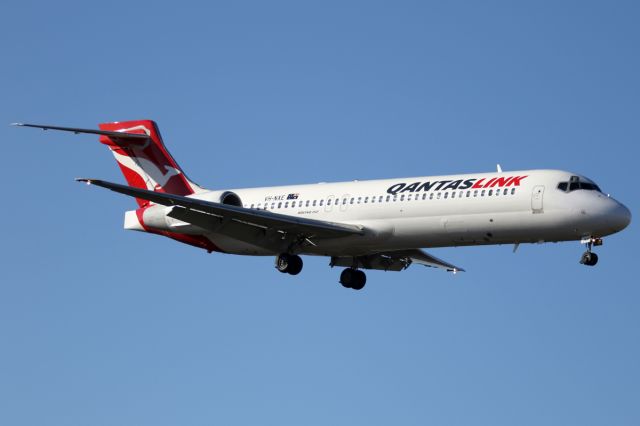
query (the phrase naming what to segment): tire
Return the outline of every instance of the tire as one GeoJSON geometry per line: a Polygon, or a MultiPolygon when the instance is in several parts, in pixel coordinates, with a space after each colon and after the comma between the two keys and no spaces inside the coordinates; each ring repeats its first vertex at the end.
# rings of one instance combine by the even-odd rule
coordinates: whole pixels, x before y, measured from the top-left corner
{"type": "Polygon", "coordinates": [[[303,268],[303,262],[300,256],[296,255],[292,255],[290,256],[289,257],[289,263],[286,272],[292,275],[296,275],[300,273],[303,268]]]}
{"type": "Polygon", "coordinates": [[[589,263],[587,264],[590,266],[595,266],[598,262],[598,258],[597,254],[592,252],[591,254],[591,258],[589,263]]]}
{"type": "Polygon", "coordinates": [[[364,287],[366,283],[366,275],[363,271],[359,270],[355,270],[354,272],[355,278],[355,282],[351,287],[352,289],[357,290],[362,290],[364,287]]]}
{"type": "Polygon", "coordinates": [[[354,272],[356,271],[350,268],[345,268],[342,272],[340,276],[340,280],[339,281],[342,286],[346,288],[352,288],[352,285],[354,281],[354,272]]]}

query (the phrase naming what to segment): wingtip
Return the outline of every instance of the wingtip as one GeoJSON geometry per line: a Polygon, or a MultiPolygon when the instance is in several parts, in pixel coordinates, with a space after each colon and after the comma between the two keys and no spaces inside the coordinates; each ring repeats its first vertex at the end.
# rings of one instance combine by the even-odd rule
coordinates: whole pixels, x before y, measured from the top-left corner
{"type": "Polygon", "coordinates": [[[87,184],[87,185],[91,185],[93,181],[92,179],[86,178],[76,178],[75,181],[79,182],[83,182],[87,184]]]}
{"type": "Polygon", "coordinates": [[[8,124],[11,126],[24,126],[24,123],[16,122],[8,124]]]}

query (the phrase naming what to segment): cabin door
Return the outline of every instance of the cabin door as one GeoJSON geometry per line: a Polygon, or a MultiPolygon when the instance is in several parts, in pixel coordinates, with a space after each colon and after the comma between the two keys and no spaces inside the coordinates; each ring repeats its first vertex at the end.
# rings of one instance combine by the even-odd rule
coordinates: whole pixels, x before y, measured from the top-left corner
{"type": "Polygon", "coordinates": [[[533,188],[531,202],[532,213],[543,213],[543,202],[544,186],[538,185],[533,188]]]}

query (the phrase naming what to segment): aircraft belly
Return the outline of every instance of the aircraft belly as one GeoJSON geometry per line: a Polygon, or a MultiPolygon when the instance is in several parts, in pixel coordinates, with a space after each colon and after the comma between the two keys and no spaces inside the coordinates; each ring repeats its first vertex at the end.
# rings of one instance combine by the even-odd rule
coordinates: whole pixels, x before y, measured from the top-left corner
{"type": "MultiPolygon", "coordinates": [[[[567,216],[566,212],[561,210],[546,210],[544,215],[528,211],[421,217],[404,217],[391,221],[369,221],[365,225],[369,232],[362,236],[353,236],[318,240],[310,239],[314,243],[296,247],[291,251],[302,254],[329,256],[355,256],[383,251],[416,248],[523,243],[531,243],[547,241],[564,241],[580,239],[584,232],[574,216],[567,216]]],[[[227,253],[249,255],[275,255],[279,253],[278,249],[251,244],[221,234],[211,234],[210,238],[218,247],[227,253]]]]}
{"type": "Polygon", "coordinates": [[[580,239],[581,233],[564,211],[557,211],[547,210],[544,215],[534,214],[530,211],[454,215],[443,217],[402,218],[395,221],[395,230],[393,238],[385,244],[395,248],[414,247],[436,247],[499,244],[509,244],[519,242],[563,241],[580,239]]]}

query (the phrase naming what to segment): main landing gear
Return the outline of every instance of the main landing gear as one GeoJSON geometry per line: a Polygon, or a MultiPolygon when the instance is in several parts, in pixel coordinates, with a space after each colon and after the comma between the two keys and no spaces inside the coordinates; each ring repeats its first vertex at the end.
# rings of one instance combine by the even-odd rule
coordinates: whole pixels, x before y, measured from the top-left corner
{"type": "Polygon", "coordinates": [[[598,257],[596,253],[592,252],[592,246],[599,246],[603,243],[601,238],[589,238],[586,243],[587,250],[583,254],[581,258],[580,263],[588,266],[592,266],[596,265],[598,261],[598,257]]]}
{"type": "Polygon", "coordinates": [[[347,268],[340,274],[340,283],[346,288],[350,288],[356,290],[360,290],[365,287],[366,281],[366,276],[363,271],[352,268],[347,268]]]}
{"type": "Polygon", "coordinates": [[[303,267],[303,262],[300,256],[296,255],[286,254],[287,253],[277,256],[276,261],[276,269],[283,273],[288,273],[292,275],[296,275],[300,273],[303,267]]]}

